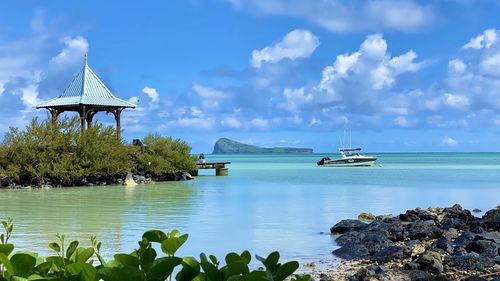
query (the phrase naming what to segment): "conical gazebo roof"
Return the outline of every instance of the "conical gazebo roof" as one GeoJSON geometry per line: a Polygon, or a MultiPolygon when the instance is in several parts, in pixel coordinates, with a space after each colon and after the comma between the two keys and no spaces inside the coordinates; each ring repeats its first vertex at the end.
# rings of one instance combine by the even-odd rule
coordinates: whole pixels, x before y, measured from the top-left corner
{"type": "Polygon", "coordinates": [[[73,107],[83,105],[102,107],[136,108],[135,104],[129,102],[116,97],[112,93],[87,64],[87,60],[86,58],[84,66],[81,70],[74,78],[69,85],[59,97],[43,102],[37,105],[36,108],[52,108],[56,107],[60,108],[69,107],[73,107]]]}

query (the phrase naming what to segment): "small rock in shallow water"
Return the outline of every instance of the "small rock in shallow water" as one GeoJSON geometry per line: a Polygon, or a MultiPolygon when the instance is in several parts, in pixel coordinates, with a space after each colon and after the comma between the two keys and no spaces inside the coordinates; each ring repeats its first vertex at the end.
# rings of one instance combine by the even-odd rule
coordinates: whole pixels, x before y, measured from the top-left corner
{"type": "Polygon", "coordinates": [[[314,262],[308,262],[310,263],[306,263],[305,266],[308,267],[315,267],[316,266],[314,262]]]}
{"type": "Polygon", "coordinates": [[[358,215],[358,219],[362,221],[371,222],[375,220],[375,216],[373,214],[369,213],[367,213],[363,212],[358,215]]]}

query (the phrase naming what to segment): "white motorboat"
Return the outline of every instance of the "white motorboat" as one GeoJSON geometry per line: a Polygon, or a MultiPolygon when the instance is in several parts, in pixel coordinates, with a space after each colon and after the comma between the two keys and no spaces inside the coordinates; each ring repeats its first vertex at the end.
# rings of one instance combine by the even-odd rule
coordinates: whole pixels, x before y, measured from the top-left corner
{"type": "Polygon", "coordinates": [[[329,157],[325,157],[320,160],[317,164],[318,166],[331,167],[337,167],[360,166],[370,166],[374,164],[377,158],[372,156],[365,156],[358,153],[362,148],[340,148],[339,150],[342,158],[338,159],[332,159],[329,157]]]}

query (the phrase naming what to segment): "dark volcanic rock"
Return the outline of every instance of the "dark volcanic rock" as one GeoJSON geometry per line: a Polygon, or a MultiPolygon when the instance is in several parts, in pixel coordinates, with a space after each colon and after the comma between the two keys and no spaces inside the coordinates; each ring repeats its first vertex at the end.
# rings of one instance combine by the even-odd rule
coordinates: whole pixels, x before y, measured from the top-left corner
{"type": "Polygon", "coordinates": [[[434,250],[439,250],[444,252],[442,253],[445,253],[452,254],[454,249],[453,250],[453,246],[451,240],[445,237],[440,237],[440,238],[433,242],[433,244],[429,247],[434,250]]]}
{"type": "Polygon", "coordinates": [[[376,232],[385,231],[387,234],[389,239],[393,241],[402,241],[409,236],[404,224],[397,218],[384,218],[384,219],[374,221],[366,228],[372,232],[376,232]]]}
{"type": "Polygon", "coordinates": [[[454,241],[455,248],[464,248],[471,242],[475,240],[476,234],[471,232],[466,232],[462,234],[454,241]]]}
{"type": "Polygon", "coordinates": [[[439,237],[442,236],[443,232],[444,232],[441,228],[437,226],[435,221],[431,220],[426,220],[428,221],[419,221],[406,225],[406,229],[408,233],[408,238],[413,239],[434,239],[439,237]]]}
{"type": "MultiPolygon", "coordinates": [[[[409,210],[397,217],[377,216],[374,221],[368,224],[355,220],[345,220],[332,227],[332,233],[341,233],[336,242],[343,247],[335,250],[334,254],[341,258],[352,260],[368,259],[376,264],[360,270],[348,280],[403,280],[436,281],[461,280],[471,271],[476,274],[481,273],[490,273],[493,267],[500,265],[500,234],[499,229],[500,208],[488,211],[481,219],[474,217],[469,210],[464,209],[458,204],[450,208],[425,210],[419,209],[409,210]],[[408,258],[418,253],[408,262],[408,258]],[[380,265],[388,266],[381,268],[380,265]],[[426,252],[421,253],[422,249],[426,252]]],[[[467,280],[485,280],[479,277],[471,277],[467,280]]]]}
{"type": "Polygon", "coordinates": [[[468,209],[463,209],[459,204],[455,204],[455,205],[449,208],[445,208],[443,211],[444,215],[444,218],[456,218],[470,222],[475,220],[475,218],[468,209]]]}
{"type": "Polygon", "coordinates": [[[436,215],[426,210],[425,210],[418,208],[417,209],[405,211],[407,212],[399,215],[400,220],[403,221],[410,222],[414,222],[418,220],[424,220],[422,221],[431,220],[438,221],[438,219],[436,215]]]}
{"type": "Polygon", "coordinates": [[[369,256],[369,252],[367,248],[363,245],[359,244],[353,244],[353,245],[342,247],[333,251],[332,253],[338,257],[348,260],[352,260],[359,259],[367,258],[369,256]]]}
{"type": "Polygon", "coordinates": [[[411,253],[410,249],[407,247],[393,246],[389,246],[377,252],[370,258],[372,261],[385,263],[394,260],[400,260],[404,258],[409,256],[411,253]]]}
{"type": "Polygon", "coordinates": [[[427,281],[431,280],[431,276],[426,272],[421,270],[405,270],[404,273],[410,277],[411,281],[427,281]]]}
{"type": "Polygon", "coordinates": [[[478,276],[473,276],[469,277],[463,280],[466,281],[488,281],[488,280],[482,277],[478,276]]]}
{"type": "Polygon", "coordinates": [[[388,236],[386,232],[374,232],[372,233],[367,233],[365,237],[362,239],[361,244],[363,244],[368,250],[370,254],[371,255],[372,255],[377,252],[386,247],[394,245],[394,241],[393,243],[389,238],[388,240],[388,236]]]}
{"type": "Polygon", "coordinates": [[[461,219],[455,218],[444,218],[441,222],[443,228],[447,230],[452,228],[460,230],[463,230],[467,228],[468,227],[467,222],[467,221],[461,219]]]}
{"type": "Polygon", "coordinates": [[[465,248],[467,252],[473,252],[494,258],[499,255],[499,251],[500,245],[496,243],[486,240],[477,240],[468,244],[465,248]]]}
{"type": "Polygon", "coordinates": [[[350,231],[352,232],[348,232],[341,235],[335,240],[338,245],[340,246],[351,245],[349,244],[359,243],[366,237],[365,233],[356,231],[350,231]]]}
{"type": "Polygon", "coordinates": [[[497,243],[498,244],[500,244],[500,232],[494,231],[490,232],[485,232],[477,233],[474,238],[474,240],[485,240],[497,243]]]}
{"type": "Polygon", "coordinates": [[[500,231],[500,208],[490,210],[484,214],[480,221],[480,225],[484,228],[489,230],[500,231]]]}
{"type": "Polygon", "coordinates": [[[466,270],[474,270],[483,271],[488,268],[494,267],[495,261],[488,257],[477,254],[477,253],[472,252],[465,255],[457,255],[453,256],[453,265],[458,268],[466,270]]]}
{"type": "Polygon", "coordinates": [[[358,220],[347,219],[341,221],[332,227],[330,230],[332,234],[342,234],[351,231],[356,231],[361,230],[367,227],[369,225],[365,223],[358,220]]]}
{"type": "Polygon", "coordinates": [[[436,274],[442,273],[444,269],[443,266],[441,259],[441,255],[439,253],[430,251],[421,255],[416,261],[420,266],[420,268],[421,268],[429,272],[429,273],[436,274]]]}

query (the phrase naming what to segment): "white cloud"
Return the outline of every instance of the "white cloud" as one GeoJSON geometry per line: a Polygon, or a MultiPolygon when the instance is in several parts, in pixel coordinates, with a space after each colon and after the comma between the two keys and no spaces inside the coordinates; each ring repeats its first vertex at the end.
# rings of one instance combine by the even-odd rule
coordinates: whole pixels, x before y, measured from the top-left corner
{"type": "Polygon", "coordinates": [[[156,89],[148,86],[145,86],[142,90],[142,92],[148,96],[150,100],[149,105],[152,107],[156,107],[158,104],[160,100],[159,94],[158,93],[156,89]]]}
{"type": "Polygon", "coordinates": [[[226,117],[222,120],[221,121],[221,125],[228,128],[233,129],[237,129],[241,128],[242,124],[237,118],[233,117],[226,117]]]}
{"type": "Polygon", "coordinates": [[[453,73],[460,74],[464,73],[466,71],[467,67],[463,62],[462,60],[458,59],[454,59],[449,61],[449,71],[453,73]]]}
{"type": "Polygon", "coordinates": [[[170,127],[177,127],[184,128],[197,131],[208,131],[213,129],[215,122],[213,118],[209,118],[189,117],[182,117],[184,118],[179,118],[175,120],[168,121],[167,124],[170,127]]]}
{"type": "Polygon", "coordinates": [[[89,46],[87,41],[84,37],[80,36],[74,37],[64,37],[62,40],[65,46],[62,51],[50,60],[49,66],[58,69],[63,69],[69,66],[79,64],[83,65],[85,55],[88,51],[89,46]]]}
{"type": "Polygon", "coordinates": [[[469,42],[462,47],[465,49],[476,49],[489,48],[498,41],[498,39],[500,36],[500,30],[491,29],[487,29],[481,34],[476,37],[471,38],[469,42]]]}
{"type": "Polygon", "coordinates": [[[285,59],[294,60],[298,58],[306,58],[310,56],[320,44],[318,37],[317,37],[308,30],[296,29],[287,34],[281,41],[272,46],[268,46],[260,50],[253,50],[251,60],[250,58],[250,63],[253,67],[258,68],[262,67],[262,63],[275,63],[285,59]]]}
{"type": "Polygon", "coordinates": [[[367,99],[376,98],[376,93],[384,89],[389,88],[394,85],[396,81],[396,77],[404,73],[415,72],[421,68],[424,63],[416,63],[417,54],[411,50],[403,55],[391,57],[387,50],[387,43],[380,34],[375,34],[366,37],[359,50],[353,53],[349,54],[338,55],[332,66],[328,66],[324,68],[321,81],[317,88],[321,92],[327,94],[322,96],[323,102],[329,102],[347,99],[353,99],[355,94],[358,98],[367,99]]]}
{"type": "Polygon", "coordinates": [[[442,140],[442,144],[448,146],[455,146],[459,143],[456,140],[450,137],[446,137],[442,140]]]}
{"type": "Polygon", "coordinates": [[[267,128],[269,122],[267,120],[260,118],[257,118],[250,120],[249,125],[251,127],[253,127],[261,129],[267,128]]]}
{"type": "Polygon", "coordinates": [[[128,101],[134,104],[138,104],[139,100],[139,97],[135,96],[134,96],[130,98],[129,97],[128,101]]]}
{"type": "Polygon", "coordinates": [[[34,107],[39,103],[38,94],[38,84],[30,84],[25,87],[21,88],[20,88],[14,91],[15,94],[21,96],[21,99],[27,110],[33,110],[34,107]]]}
{"type": "Polygon", "coordinates": [[[225,98],[227,98],[227,96],[223,91],[213,88],[201,85],[201,84],[194,83],[192,87],[192,89],[201,99],[202,106],[207,109],[216,110],[220,108],[220,105],[219,100],[225,98]]]}
{"type": "Polygon", "coordinates": [[[399,127],[407,127],[409,124],[407,118],[404,116],[399,116],[394,119],[394,124],[399,127]]]}
{"type": "Polygon", "coordinates": [[[200,84],[194,83],[192,87],[193,91],[198,95],[203,98],[218,99],[223,98],[226,96],[222,91],[212,88],[204,86],[200,84]]]}
{"type": "Polygon", "coordinates": [[[286,101],[278,106],[280,106],[286,110],[293,112],[297,111],[300,107],[302,105],[309,102],[313,99],[313,95],[311,94],[306,94],[303,87],[298,89],[293,89],[285,88],[283,93],[285,100],[286,101]]]}
{"type": "Polygon", "coordinates": [[[447,94],[444,94],[446,104],[450,106],[450,107],[461,108],[468,106],[470,102],[469,101],[468,97],[467,97],[463,95],[454,95],[449,93],[445,93],[447,94]]]}
{"type": "Polygon", "coordinates": [[[490,56],[485,57],[480,63],[479,67],[483,74],[495,76],[500,76],[500,52],[493,54],[490,56]]]}
{"type": "Polygon", "coordinates": [[[330,31],[337,32],[342,32],[364,30],[378,31],[381,30],[394,30],[408,32],[419,30],[431,24],[435,18],[435,14],[432,8],[427,5],[422,5],[413,0],[407,0],[403,1],[393,0],[353,1],[332,0],[326,1],[290,0],[226,0],[239,10],[248,10],[265,14],[282,15],[304,18],[330,31]]]}

